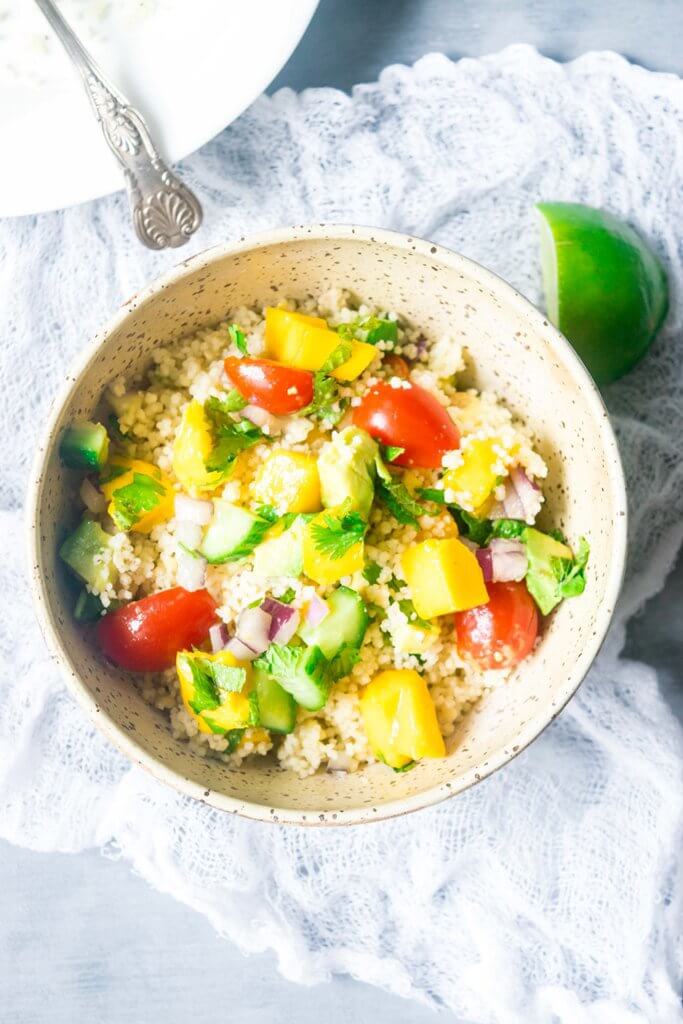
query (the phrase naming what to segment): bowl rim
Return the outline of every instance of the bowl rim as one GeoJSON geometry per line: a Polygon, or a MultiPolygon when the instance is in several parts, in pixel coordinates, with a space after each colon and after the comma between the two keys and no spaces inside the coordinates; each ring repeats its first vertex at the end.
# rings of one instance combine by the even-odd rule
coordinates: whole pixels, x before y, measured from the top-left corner
{"type": "Polygon", "coordinates": [[[306,826],[353,825],[389,819],[438,804],[484,780],[518,756],[553,722],[578,690],[601,647],[610,624],[624,576],[628,517],[626,486],[618,446],[602,396],[584,364],[567,340],[542,312],[504,279],[470,258],[427,239],[383,228],[348,224],[320,223],[283,227],[240,237],[236,241],[210,246],[175,265],[122,303],[93,337],[70,368],[63,385],[55,397],[35,451],[27,493],[29,574],[35,614],[50,656],[57,663],[69,689],[92,723],[132,762],[178,792],[223,811],[235,813],[252,820],[306,826]],[[301,810],[243,801],[203,786],[144,751],[135,739],[101,711],[74,668],[51,612],[45,574],[41,571],[39,513],[44,465],[55,443],[55,428],[63,410],[109,336],[146,300],[174,285],[177,281],[224,258],[280,244],[314,240],[353,240],[421,254],[455,269],[463,270],[528,317],[555,355],[563,362],[587,400],[608,458],[608,482],[617,510],[614,526],[614,540],[603,599],[597,613],[594,633],[567,674],[551,714],[540,721],[532,717],[520,730],[513,749],[502,748],[490,756],[486,766],[474,766],[456,780],[443,782],[413,796],[391,800],[374,807],[367,806],[348,809],[301,810]]]}

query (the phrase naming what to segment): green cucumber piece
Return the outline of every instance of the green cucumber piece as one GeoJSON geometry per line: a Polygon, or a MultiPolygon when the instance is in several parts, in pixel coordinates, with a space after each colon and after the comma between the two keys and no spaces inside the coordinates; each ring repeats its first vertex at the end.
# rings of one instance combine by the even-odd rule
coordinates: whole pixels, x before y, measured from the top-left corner
{"type": "Polygon", "coordinates": [[[323,707],[327,700],[332,682],[331,676],[327,671],[327,660],[318,646],[308,647],[291,644],[283,646],[272,644],[254,665],[254,669],[264,670],[284,689],[293,696],[297,703],[308,710],[315,711],[323,707]]]}
{"type": "Polygon", "coordinates": [[[103,614],[104,608],[99,597],[84,589],[79,594],[75,604],[73,613],[76,621],[87,623],[98,621],[103,614]]]}
{"type": "Polygon", "coordinates": [[[307,645],[319,647],[326,658],[330,660],[344,647],[360,649],[369,623],[369,618],[365,604],[358,592],[342,586],[337,588],[327,600],[331,611],[322,622],[313,627],[303,624],[299,629],[298,634],[307,645]]]}
{"type": "Polygon", "coordinates": [[[59,550],[59,556],[76,576],[96,591],[100,592],[106,589],[107,585],[113,582],[116,576],[116,570],[109,560],[95,562],[96,557],[105,554],[109,548],[111,538],[94,520],[84,519],[75,531],[64,541],[59,550]]]}
{"type": "Polygon", "coordinates": [[[105,427],[101,424],[89,421],[80,421],[67,428],[62,435],[59,448],[60,459],[64,465],[70,468],[87,472],[100,470],[106,463],[109,452],[109,438],[105,427]]]}
{"type": "Polygon", "coordinates": [[[260,542],[272,524],[249,511],[222,499],[214,499],[214,516],[208,527],[199,550],[201,555],[211,564],[219,564],[232,561],[239,561],[249,556],[260,542]]]}
{"type": "Polygon", "coordinates": [[[287,691],[263,669],[255,668],[253,672],[253,681],[258,700],[261,726],[273,732],[287,734],[292,732],[296,723],[297,705],[293,696],[287,691]]]}

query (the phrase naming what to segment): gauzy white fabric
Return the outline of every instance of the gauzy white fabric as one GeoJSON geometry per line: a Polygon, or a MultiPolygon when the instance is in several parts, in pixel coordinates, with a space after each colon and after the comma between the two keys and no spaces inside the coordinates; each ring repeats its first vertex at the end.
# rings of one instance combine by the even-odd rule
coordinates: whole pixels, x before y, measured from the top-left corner
{"type": "Polygon", "coordinates": [[[35,440],[67,367],[97,327],[123,298],[180,258],[177,253],[150,254],[134,241],[123,195],[49,215],[0,224],[2,442],[0,446],[1,532],[0,835],[41,850],[113,849],[155,886],[199,910],[244,951],[275,950],[282,974],[301,983],[315,983],[338,971],[450,1010],[480,1024],[667,1022],[680,1019],[682,750],[680,729],[660,694],[653,669],[621,657],[627,619],[662,585],[683,536],[683,346],[681,292],[683,281],[683,85],[676,77],[645,72],[612,54],[591,54],[563,67],[522,46],[491,57],[454,63],[439,55],[384,71],[378,83],[356,87],[351,97],[326,88],[262,98],[222,135],[184,163],[182,172],[205,204],[205,225],[191,245],[195,250],[242,233],[289,223],[332,221],[383,225],[434,239],[488,265],[535,301],[541,301],[534,203],[541,198],[575,200],[608,208],[636,225],[666,262],[672,283],[672,305],[665,329],[638,370],[605,392],[621,445],[630,492],[630,558],[625,587],[607,643],[574,701],[530,749],[492,779],[434,809],[370,827],[317,831],[252,824],[183,798],[130,765],[90,726],[67,693],[35,627],[24,575],[22,502],[35,440]]]}

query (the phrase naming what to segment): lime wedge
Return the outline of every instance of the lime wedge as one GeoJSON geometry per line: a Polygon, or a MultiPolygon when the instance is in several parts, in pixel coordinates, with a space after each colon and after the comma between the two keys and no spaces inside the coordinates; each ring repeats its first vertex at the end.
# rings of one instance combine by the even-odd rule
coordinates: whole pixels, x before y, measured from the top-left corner
{"type": "Polygon", "coordinates": [[[541,216],[541,258],[548,316],[570,341],[598,383],[604,384],[618,379],[630,370],[645,353],[663,321],[668,307],[668,288],[666,274],[660,261],[633,229],[610,213],[580,204],[556,202],[537,203],[541,216]]]}

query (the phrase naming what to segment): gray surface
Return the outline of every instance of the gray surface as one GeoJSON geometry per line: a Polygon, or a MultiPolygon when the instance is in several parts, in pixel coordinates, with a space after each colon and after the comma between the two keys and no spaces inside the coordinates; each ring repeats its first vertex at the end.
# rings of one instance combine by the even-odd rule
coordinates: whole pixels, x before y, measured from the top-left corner
{"type": "MultiPolygon", "coordinates": [[[[215,934],[203,918],[153,891],[122,864],[106,861],[95,853],[73,856],[37,854],[0,844],[0,1020],[19,1024],[78,1024],[86,1020],[99,1024],[141,1024],[156,1019],[168,1024],[207,1024],[226,1017],[238,1024],[294,1022],[298,1024],[377,1022],[415,1024],[435,1020],[432,1012],[344,978],[307,990],[282,981],[269,955],[246,959],[215,934]]],[[[615,49],[653,69],[683,72],[683,5],[677,0],[637,0],[518,2],[483,0],[323,0],[306,38],[275,84],[297,88],[325,85],[347,88],[355,82],[371,80],[388,63],[413,61],[428,51],[443,50],[452,56],[484,54],[513,42],[530,42],[550,56],[567,59],[590,49],[615,49]]],[[[665,590],[630,627],[627,655],[657,664],[664,693],[683,718],[683,638],[679,625],[683,617],[683,564],[679,563],[665,590]]]]}

